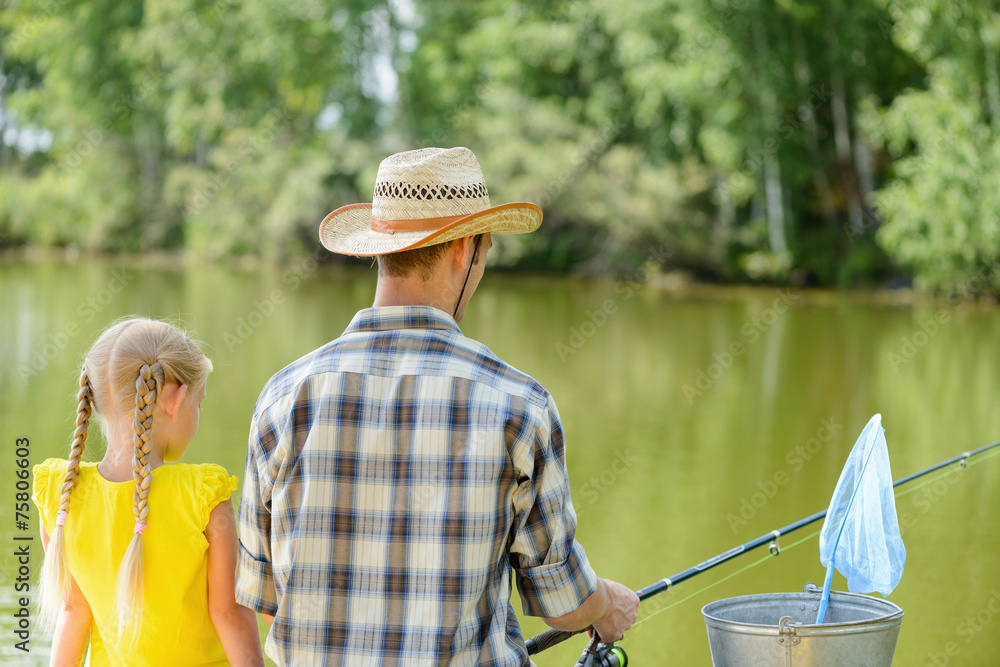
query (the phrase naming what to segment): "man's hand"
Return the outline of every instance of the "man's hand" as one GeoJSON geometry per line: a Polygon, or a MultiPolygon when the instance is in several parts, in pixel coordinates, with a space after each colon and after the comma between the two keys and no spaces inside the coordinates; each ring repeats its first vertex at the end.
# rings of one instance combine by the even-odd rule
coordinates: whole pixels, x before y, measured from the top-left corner
{"type": "Polygon", "coordinates": [[[596,591],[576,610],[560,617],[542,619],[551,627],[561,630],[575,632],[592,626],[598,633],[602,641],[607,642],[615,641],[621,638],[626,630],[630,628],[636,619],[639,599],[630,589],[619,583],[605,579],[598,579],[596,591]]]}
{"type": "Polygon", "coordinates": [[[619,583],[609,580],[604,580],[607,599],[607,606],[605,614],[593,623],[593,627],[600,637],[600,641],[607,643],[621,639],[625,631],[631,627],[636,619],[639,600],[636,594],[627,587],[619,583]]]}

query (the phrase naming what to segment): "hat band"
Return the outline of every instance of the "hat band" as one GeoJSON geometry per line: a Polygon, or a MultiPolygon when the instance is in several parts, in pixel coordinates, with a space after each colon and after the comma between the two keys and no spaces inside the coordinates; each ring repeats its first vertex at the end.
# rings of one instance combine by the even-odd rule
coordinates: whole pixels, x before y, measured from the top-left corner
{"type": "Polygon", "coordinates": [[[462,215],[404,220],[382,220],[372,217],[371,222],[371,230],[376,232],[392,234],[398,232],[436,231],[456,221],[474,214],[466,214],[462,215]]]}

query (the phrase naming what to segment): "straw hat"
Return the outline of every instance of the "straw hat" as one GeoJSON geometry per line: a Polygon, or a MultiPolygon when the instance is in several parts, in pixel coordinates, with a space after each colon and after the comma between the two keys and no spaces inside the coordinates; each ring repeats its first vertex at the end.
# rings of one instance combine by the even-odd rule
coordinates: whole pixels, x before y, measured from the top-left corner
{"type": "Polygon", "coordinates": [[[319,228],[320,241],[330,252],[358,256],[381,255],[428,246],[482,233],[511,234],[532,232],[539,227],[542,217],[541,208],[534,203],[520,202],[491,206],[483,175],[476,156],[466,147],[450,148],[427,148],[390,155],[379,164],[372,204],[362,203],[343,206],[326,216],[319,228]]]}

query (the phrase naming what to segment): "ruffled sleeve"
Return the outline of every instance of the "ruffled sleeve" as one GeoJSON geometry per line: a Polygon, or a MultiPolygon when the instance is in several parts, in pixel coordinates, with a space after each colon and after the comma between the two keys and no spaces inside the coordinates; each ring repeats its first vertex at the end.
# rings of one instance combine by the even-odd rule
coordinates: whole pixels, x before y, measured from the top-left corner
{"type": "MultiPolygon", "coordinates": [[[[54,517],[57,510],[53,505],[50,492],[50,479],[53,475],[53,470],[58,467],[60,459],[50,458],[33,467],[33,488],[32,499],[38,510],[47,531],[50,535],[54,527],[54,517]]],[[[64,476],[65,466],[62,467],[64,476]]]]}
{"type": "Polygon", "coordinates": [[[237,476],[231,476],[222,466],[215,464],[204,464],[204,474],[201,486],[201,497],[202,501],[201,514],[199,518],[202,531],[207,527],[212,510],[223,501],[228,501],[231,495],[237,489],[238,481],[237,476]]]}

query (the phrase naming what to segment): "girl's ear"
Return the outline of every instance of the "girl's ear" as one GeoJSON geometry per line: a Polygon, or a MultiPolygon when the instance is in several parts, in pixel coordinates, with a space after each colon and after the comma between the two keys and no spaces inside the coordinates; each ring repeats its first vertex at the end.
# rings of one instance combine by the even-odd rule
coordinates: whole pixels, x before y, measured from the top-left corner
{"type": "Polygon", "coordinates": [[[172,421],[176,419],[181,405],[187,393],[187,385],[174,382],[166,382],[162,388],[160,397],[157,402],[162,408],[167,418],[172,421]]]}

